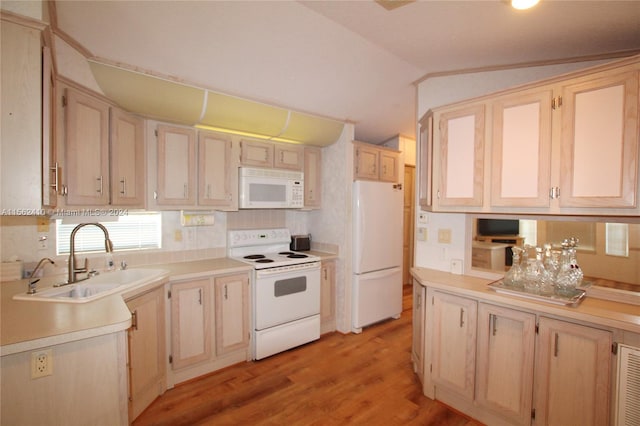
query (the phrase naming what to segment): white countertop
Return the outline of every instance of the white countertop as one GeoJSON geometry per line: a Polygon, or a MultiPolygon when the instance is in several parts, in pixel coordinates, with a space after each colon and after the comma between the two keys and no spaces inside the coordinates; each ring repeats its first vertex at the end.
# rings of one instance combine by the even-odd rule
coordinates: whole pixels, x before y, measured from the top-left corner
{"type": "Polygon", "coordinates": [[[586,296],[579,305],[574,307],[555,305],[543,302],[498,293],[486,286],[493,280],[463,275],[458,275],[426,268],[414,267],[411,271],[412,275],[421,285],[451,292],[478,300],[517,307],[536,312],[559,316],[636,333],[640,333],[640,306],[586,296]]]}
{"type": "MultiPolygon", "coordinates": [[[[108,296],[84,303],[74,303],[14,300],[13,295],[27,291],[28,279],[0,283],[0,352],[2,356],[125,330],[131,326],[131,314],[124,301],[126,299],[162,285],[168,280],[194,279],[200,276],[248,271],[252,269],[250,265],[227,258],[217,258],[204,260],[145,266],[143,268],[162,269],[167,272],[150,282],[108,296]]],[[[61,281],[60,276],[44,277],[38,283],[39,288],[49,287],[61,281]]]]}

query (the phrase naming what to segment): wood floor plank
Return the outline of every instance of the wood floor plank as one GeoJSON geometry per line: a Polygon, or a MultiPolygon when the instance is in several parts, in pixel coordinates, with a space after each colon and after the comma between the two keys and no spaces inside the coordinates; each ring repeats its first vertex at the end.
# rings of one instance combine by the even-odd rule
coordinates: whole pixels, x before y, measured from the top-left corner
{"type": "Polygon", "coordinates": [[[302,425],[306,426],[351,424],[358,425],[427,425],[476,426],[480,424],[423,395],[420,382],[413,371],[411,362],[412,322],[411,287],[405,286],[401,319],[387,321],[365,328],[361,334],[330,333],[313,343],[258,361],[238,364],[200,378],[178,385],[160,397],[133,422],[134,426],[227,425],[302,425]]]}

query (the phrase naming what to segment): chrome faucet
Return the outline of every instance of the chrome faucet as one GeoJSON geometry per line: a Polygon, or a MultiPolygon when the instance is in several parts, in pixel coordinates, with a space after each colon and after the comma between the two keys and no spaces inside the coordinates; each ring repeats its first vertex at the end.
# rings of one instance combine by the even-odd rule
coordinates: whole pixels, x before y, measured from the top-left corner
{"type": "Polygon", "coordinates": [[[29,277],[28,289],[27,294],[35,294],[36,292],[36,285],[39,280],[40,279],[33,279],[37,272],[42,266],[45,261],[48,261],[50,264],[55,265],[55,262],[49,258],[42,258],[38,263],[31,273],[29,277]]]}
{"type": "Polygon", "coordinates": [[[105,251],[109,253],[113,252],[113,246],[106,228],[101,223],[83,223],[78,225],[72,230],[70,238],[70,253],[68,263],[68,280],[66,284],[70,284],[87,279],[88,277],[81,279],[76,278],[77,273],[88,273],[87,259],[85,258],[84,266],[81,268],[76,268],[75,247],[75,234],[83,227],[89,225],[96,226],[102,230],[105,236],[105,251]]]}

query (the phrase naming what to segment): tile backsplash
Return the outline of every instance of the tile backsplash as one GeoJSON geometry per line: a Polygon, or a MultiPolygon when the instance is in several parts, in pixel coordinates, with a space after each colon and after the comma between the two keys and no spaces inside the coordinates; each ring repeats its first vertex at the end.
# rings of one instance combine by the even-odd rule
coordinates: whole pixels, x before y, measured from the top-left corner
{"type": "MultiPolygon", "coordinates": [[[[226,256],[227,229],[240,229],[286,227],[290,224],[293,232],[306,232],[306,212],[289,213],[283,210],[242,210],[237,212],[214,212],[214,225],[185,227],[181,225],[179,210],[162,212],[162,248],[150,250],[134,250],[118,251],[117,247],[112,255],[118,267],[123,260],[130,266],[158,264],[183,261],[222,257],[226,256]]],[[[55,266],[49,265],[44,268],[44,274],[66,274],[66,268],[68,255],[56,255],[56,242],[55,219],[41,218],[30,216],[0,216],[0,257],[3,262],[18,259],[24,262],[24,271],[30,271],[41,258],[48,257],[56,262],[55,266]],[[41,248],[40,239],[46,237],[46,248],[41,248]]],[[[81,256],[89,258],[89,268],[100,270],[104,268],[105,253],[96,253],[81,256]]],[[[96,221],[96,218],[88,218],[87,222],[96,221]]]]}

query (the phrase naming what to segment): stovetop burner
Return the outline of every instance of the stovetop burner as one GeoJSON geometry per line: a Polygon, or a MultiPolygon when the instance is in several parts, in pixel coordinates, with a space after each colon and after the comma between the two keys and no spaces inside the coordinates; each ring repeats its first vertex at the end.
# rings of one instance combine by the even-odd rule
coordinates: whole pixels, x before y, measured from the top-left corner
{"type": "Polygon", "coordinates": [[[259,259],[263,259],[267,256],[260,254],[254,254],[250,255],[244,256],[244,259],[252,260],[259,259]]]}
{"type": "Polygon", "coordinates": [[[268,269],[316,262],[320,260],[318,257],[310,253],[300,253],[289,249],[291,238],[289,230],[284,228],[272,229],[232,230],[228,231],[228,256],[246,263],[250,263],[256,270],[261,269],[268,269]]]}

